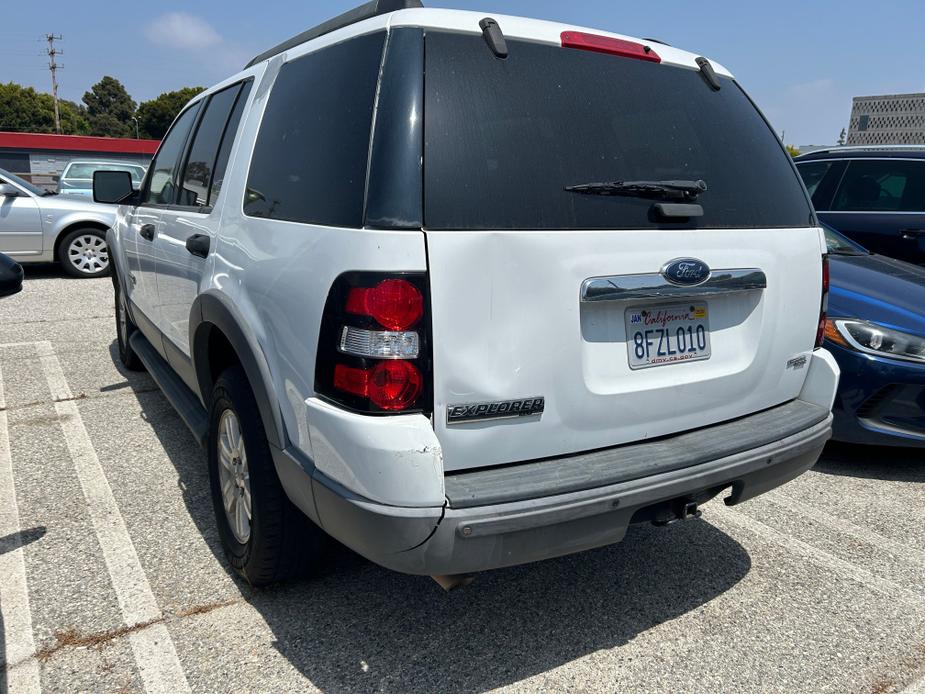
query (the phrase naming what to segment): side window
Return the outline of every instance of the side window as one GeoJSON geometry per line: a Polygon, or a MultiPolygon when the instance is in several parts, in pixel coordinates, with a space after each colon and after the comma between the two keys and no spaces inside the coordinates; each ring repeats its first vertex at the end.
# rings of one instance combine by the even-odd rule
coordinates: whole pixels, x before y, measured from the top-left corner
{"type": "Polygon", "coordinates": [[[839,211],[925,212],[925,161],[903,160],[867,160],[859,159],[851,162],[833,202],[832,210],[839,211]]]}
{"type": "Polygon", "coordinates": [[[176,200],[176,180],[181,158],[188,136],[200,107],[200,102],[183,112],[167,134],[151,164],[146,191],[143,196],[141,204],[174,204],[176,200]]]}
{"type": "Polygon", "coordinates": [[[247,101],[251,87],[253,81],[247,80],[240,91],[229,119],[225,128],[217,158],[216,158],[208,200],[208,205],[214,205],[224,182],[224,178],[230,155],[231,150],[247,101]]]}
{"type": "Polygon", "coordinates": [[[384,39],[383,32],[358,37],[293,60],[281,68],[265,110],[250,166],[243,212],[251,216],[335,226],[361,227],[372,116],[384,39]]]}
{"type": "MultiPolygon", "coordinates": [[[[833,163],[829,161],[821,161],[819,162],[812,162],[801,164],[797,167],[809,194],[813,197],[821,182],[833,163]]],[[[816,199],[812,200],[816,205],[816,199]]]]}
{"type": "Polygon", "coordinates": [[[209,188],[212,179],[215,162],[222,137],[230,114],[241,88],[240,83],[213,94],[209,98],[192,140],[182,178],[182,182],[178,204],[183,206],[200,207],[207,205],[209,188]]]}

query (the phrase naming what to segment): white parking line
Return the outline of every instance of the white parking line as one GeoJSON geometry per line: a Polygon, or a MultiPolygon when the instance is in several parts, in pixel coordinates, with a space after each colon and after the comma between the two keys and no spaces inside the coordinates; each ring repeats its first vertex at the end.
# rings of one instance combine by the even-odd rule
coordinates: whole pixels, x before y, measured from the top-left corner
{"type": "Polygon", "coordinates": [[[32,657],[35,650],[23,551],[19,534],[21,529],[12,468],[12,461],[2,374],[0,369],[0,536],[5,546],[0,548],[0,607],[2,611],[4,652],[8,694],[38,694],[40,690],[39,663],[32,657]]]}
{"type": "Polygon", "coordinates": [[[925,678],[922,678],[911,684],[901,691],[899,694],[925,694],[925,678]]]}
{"type": "MultiPolygon", "coordinates": [[[[130,627],[162,619],[163,615],[158,606],[99,460],[90,440],[58,359],[49,341],[36,342],[36,347],[73,463],[88,506],[91,519],[126,625],[130,627]]],[[[176,652],[175,646],[165,625],[157,622],[131,633],[129,638],[146,691],[152,694],[174,694],[191,691],[176,652]]]]}
{"type": "Polygon", "coordinates": [[[880,534],[827,513],[818,508],[792,498],[779,491],[774,491],[763,497],[769,501],[783,508],[800,514],[815,522],[837,532],[852,536],[861,541],[873,546],[887,551],[891,554],[903,560],[912,566],[925,568],[925,552],[896,541],[880,534]]]}
{"type": "Polygon", "coordinates": [[[715,511],[720,518],[740,527],[795,554],[800,555],[810,562],[848,578],[892,599],[899,599],[907,603],[920,618],[925,610],[925,595],[908,589],[896,583],[880,577],[820,549],[772,528],[765,524],[746,515],[741,511],[720,505],[715,511]]]}

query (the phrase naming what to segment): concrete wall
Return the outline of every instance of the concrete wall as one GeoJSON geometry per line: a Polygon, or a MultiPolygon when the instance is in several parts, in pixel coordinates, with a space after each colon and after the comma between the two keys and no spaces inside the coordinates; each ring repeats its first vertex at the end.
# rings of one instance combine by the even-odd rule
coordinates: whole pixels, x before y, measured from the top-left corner
{"type": "Polygon", "coordinates": [[[925,93],[854,97],[847,139],[847,145],[900,145],[925,144],[925,93]]]}

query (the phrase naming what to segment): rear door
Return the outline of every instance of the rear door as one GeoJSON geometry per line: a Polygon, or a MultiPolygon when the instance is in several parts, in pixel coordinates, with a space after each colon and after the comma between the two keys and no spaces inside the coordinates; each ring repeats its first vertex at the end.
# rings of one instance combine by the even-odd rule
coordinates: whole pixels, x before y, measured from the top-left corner
{"type": "Polygon", "coordinates": [[[448,470],[501,464],[598,448],[675,433],[749,414],[797,397],[805,376],[797,357],[813,349],[820,305],[822,241],[799,177],[773,132],[732,78],[720,77],[721,89],[714,92],[696,70],[611,55],[509,39],[509,58],[496,59],[479,36],[431,32],[426,35],[424,210],[432,296],[436,427],[448,470]],[[697,199],[679,200],[654,194],[596,195],[567,191],[565,187],[598,182],[703,180],[708,188],[697,199]],[[702,216],[677,217],[659,203],[701,204],[702,216]]]}
{"type": "Polygon", "coordinates": [[[852,239],[877,253],[919,264],[925,264],[925,160],[893,158],[875,159],[864,158],[851,161],[827,210],[819,213],[821,218],[852,239]]]}
{"type": "Polygon", "coordinates": [[[191,307],[196,297],[218,227],[219,211],[213,208],[220,191],[231,148],[250,88],[249,82],[235,84],[211,95],[203,107],[202,115],[195,128],[179,181],[179,195],[176,206],[160,211],[160,226],[154,243],[156,262],[159,321],[165,337],[175,349],[168,349],[168,358],[175,369],[189,381],[195,378],[190,368],[189,319],[191,307]]]}

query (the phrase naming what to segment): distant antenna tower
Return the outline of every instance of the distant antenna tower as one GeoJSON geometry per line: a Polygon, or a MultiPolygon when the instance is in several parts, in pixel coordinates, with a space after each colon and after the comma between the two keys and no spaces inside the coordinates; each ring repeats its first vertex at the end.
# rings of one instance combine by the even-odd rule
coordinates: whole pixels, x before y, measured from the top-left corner
{"type": "Polygon", "coordinates": [[[56,64],[56,55],[63,55],[63,51],[56,49],[53,42],[63,40],[62,35],[46,34],[45,37],[48,44],[47,53],[49,57],[49,69],[51,74],[52,88],[52,92],[54,104],[55,127],[56,133],[60,134],[61,130],[59,109],[57,76],[56,73],[58,69],[63,69],[63,65],[56,64]]]}

